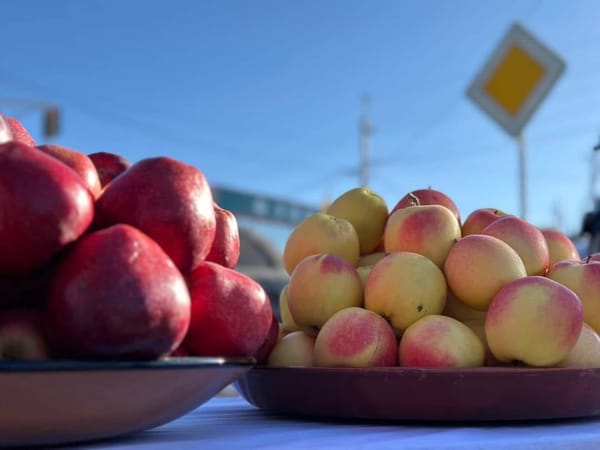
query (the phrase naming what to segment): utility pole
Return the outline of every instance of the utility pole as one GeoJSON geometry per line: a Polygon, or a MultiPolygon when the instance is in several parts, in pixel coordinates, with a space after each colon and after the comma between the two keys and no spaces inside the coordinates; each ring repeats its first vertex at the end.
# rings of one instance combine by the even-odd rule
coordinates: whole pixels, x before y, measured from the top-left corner
{"type": "Polygon", "coordinates": [[[363,187],[367,187],[369,183],[370,148],[370,140],[373,130],[370,122],[369,115],[370,97],[366,94],[362,97],[361,102],[362,112],[359,124],[359,148],[360,164],[359,168],[360,184],[363,187]]]}
{"type": "Polygon", "coordinates": [[[598,143],[593,148],[593,152],[591,156],[591,166],[590,189],[590,195],[593,209],[595,210],[597,205],[596,185],[597,183],[597,158],[596,160],[597,151],[600,150],[600,137],[598,143]]]}
{"type": "Polygon", "coordinates": [[[42,116],[42,130],[44,138],[51,138],[57,136],[60,132],[61,124],[62,120],[61,115],[61,109],[57,106],[55,104],[43,101],[15,98],[0,97],[0,105],[2,110],[7,107],[19,109],[25,111],[32,111],[41,112],[42,116]]]}

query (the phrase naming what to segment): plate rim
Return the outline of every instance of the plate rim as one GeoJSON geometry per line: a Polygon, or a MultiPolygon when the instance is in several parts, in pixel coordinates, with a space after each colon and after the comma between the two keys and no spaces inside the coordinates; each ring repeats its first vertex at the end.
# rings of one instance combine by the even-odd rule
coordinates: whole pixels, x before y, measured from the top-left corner
{"type": "Polygon", "coordinates": [[[101,371],[157,370],[190,369],[216,369],[235,366],[252,367],[256,366],[256,359],[252,357],[204,357],[187,356],[183,357],[169,357],[153,360],[73,360],[63,359],[36,361],[0,361],[0,375],[15,373],[76,372],[101,371]]]}
{"type": "Polygon", "coordinates": [[[327,367],[281,366],[275,366],[257,365],[251,371],[287,372],[292,371],[296,373],[376,373],[380,372],[393,373],[412,373],[437,374],[477,374],[488,373],[496,375],[500,373],[507,374],[528,374],[546,373],[600,372],[600,366],[586,367],[542,367],[520,366],[485,366],[465,368],[437,367],[397,366],[357,367],[327,367]]]}
{"type": "Polygon", "coordinates": [[[600,392],[596,389],[600,384],[600,367],[554,367],[542,368],[503,366],[464,368],[436,368],[392,366],[371,368],[325,367],[280,367],[258,366],[241,375],[233,384],[247,402],[264,411],[294,417],[308,417],[312,419],[413,421],[418,422],[439,422],[525,421],[600,416],[600,392]],[[565,390],[558,396],[560,405],[546,405],[547,389],[564,382],[569,386],[577,385],[573,391],[565,390]],[[306,401],[304,397],[298,397],[297,391],[316,389],[315,401],[306,401]],[[489,389],[496,380],[500,389],[489,389]],[[526,407],[522,406],[523,397],[529,399],[526,407]],[[379,387],[378,381],[385,381],[385,387],[379,387]],[[358,403],[348,400],[357,395],[358,403]],[[359,393],[348,395],[348,389],[359,393]],[[466,401],[465,392],[471,393],[466,401]],[[596,393],[588,392],[593,387],[596,393]]]}

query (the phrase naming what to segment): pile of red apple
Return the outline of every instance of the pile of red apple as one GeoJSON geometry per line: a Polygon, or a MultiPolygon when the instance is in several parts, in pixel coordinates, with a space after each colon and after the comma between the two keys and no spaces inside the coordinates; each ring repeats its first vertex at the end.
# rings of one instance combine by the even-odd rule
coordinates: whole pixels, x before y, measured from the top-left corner
{"type": "Polygon", "coordinates": [[[22,124],[13,118],[3,118],[0,114],[0,360],[83,359],[154,359],[172,355],[217,356],[254,356],[259,358],[274,345],[278,330],[268,297],[258,283],[235,269],[239,256],[239,238],[237,222],[233,214],[215,204],[206,178],[198,168],[167,157],[147,158],[132,164],[116,153],[101,152],[90,154],[56,145],[37,145],[22,124]]]}
{"type": "Polygon", "coordinates": [[[485,207],[472,211],[463,221],[455,202],[445,193],[432,189],[421,189],[405,194],[390,211],[382,197],[368,188],[354,188],[340,195],[323,211],[308,217],[291,232],[284,248],[284,264],[291,278],[280,294],[281,328],[279,339],[266,361],[273,366],[358,367],[386,366],[459,368],[488,366],[573,367],[600,366],[600,256],[593,255],[582,260],[574,244],[567,235],[557,230],[539,228],[530,222],[496,209],[485,207]]]}

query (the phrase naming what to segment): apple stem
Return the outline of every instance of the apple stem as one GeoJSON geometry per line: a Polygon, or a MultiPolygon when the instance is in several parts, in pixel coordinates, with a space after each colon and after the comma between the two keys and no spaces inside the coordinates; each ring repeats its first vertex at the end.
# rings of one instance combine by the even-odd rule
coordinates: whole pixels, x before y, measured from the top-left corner
{"type": "Polygon", "coordinates": [[[411,192],[408,194],[409,198],[409,202],[411,206],[420,206],[420,203],[419,198],[413,193],[411,192]]]}

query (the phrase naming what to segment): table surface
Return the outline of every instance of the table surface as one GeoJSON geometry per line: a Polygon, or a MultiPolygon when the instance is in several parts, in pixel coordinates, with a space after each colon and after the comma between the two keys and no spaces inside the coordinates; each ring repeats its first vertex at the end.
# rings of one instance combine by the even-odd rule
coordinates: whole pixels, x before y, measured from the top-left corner
{"type": "Polygon", "coordinates": [[[464,424],[375,422],[320,420],[268,414],[247,403],[241,396],[216,396],[188,414],[168,424],[130,436],[81,445],[76,448],[95,449],[193,449],[200,448],[213,450],[226,449],[336,449],[340,450],[359,449],[459,449],[463,450],[474,449],[516,449],[520,450],[537,449],[600,449],[600,418],[540,422],[480,423],[464,424]]]}

